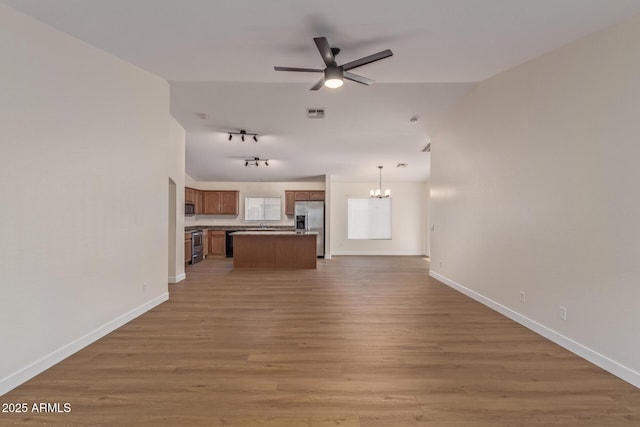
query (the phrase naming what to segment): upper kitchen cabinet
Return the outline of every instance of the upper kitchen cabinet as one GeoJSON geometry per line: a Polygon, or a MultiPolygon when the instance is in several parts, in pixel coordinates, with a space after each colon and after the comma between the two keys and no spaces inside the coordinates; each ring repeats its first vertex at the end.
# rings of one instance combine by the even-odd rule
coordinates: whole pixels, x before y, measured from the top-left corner
{"type": "Polygon", "coordinates": [[[203,214],[228,215],[239,215],[239,191],[202,191],[202,205],[203,214]]]}
{"type": "Polygon", "coordinates": [[[324,201],[325,199],[325,192],[323,191],[310,191],[309,194],[309,200],[312,201],[324,201]]]}
{"type": "Polygon", "coordinates": [[[185,203],[194,205],[195,211],[191,213],[199,214],[203,214],[202,197],[202,191],[193,188],[185,187],[185,203]]]}
{"type": "Polygon", "coordinates": [[[196,202],[196,194],[198,190],[192,189],[194,188],[185,187],[185,203],[195,204],[196,202]]]}
{"type": "Polygon", "coordinates": [[[285,215],[294,215],[295,205],[295,201],[325,201],[325,191],[316,190],[308,191],[285,190],[285,215]]]}

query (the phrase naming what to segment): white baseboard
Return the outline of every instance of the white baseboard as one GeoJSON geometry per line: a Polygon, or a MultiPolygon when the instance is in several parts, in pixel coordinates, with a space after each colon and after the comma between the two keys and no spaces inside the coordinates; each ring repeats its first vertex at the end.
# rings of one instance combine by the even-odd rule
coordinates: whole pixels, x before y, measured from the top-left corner
{"type": "Polygon", "coordinates": [[[332,256],[395,256],[422,256],[422,254],[414,252],[402,251],[332,251],[332,256]]]}
{"type": "Polygon", "coordinates": [[[168,300],[170,294],[166,292],[157,297],[103,325],[66,345],[52,352],[27,366],[0,380],[0,397],[6,393],[82,349],[158,305],[168,300]]]}
{"type": "Polygon", "coordinates": [[[640,389],[640,373],[633,370],[551,329],[507,307],[453,281],[433,271],[430,271],[430,276],[511,319],[568,350],[605,370],[640,389]]]}
{"type": "Polygon", "coordinates": [[[168,283],[173,284],[178,283],[186,279],[186,273],[182,273],[177,276],[168,278],[168,283]]]}

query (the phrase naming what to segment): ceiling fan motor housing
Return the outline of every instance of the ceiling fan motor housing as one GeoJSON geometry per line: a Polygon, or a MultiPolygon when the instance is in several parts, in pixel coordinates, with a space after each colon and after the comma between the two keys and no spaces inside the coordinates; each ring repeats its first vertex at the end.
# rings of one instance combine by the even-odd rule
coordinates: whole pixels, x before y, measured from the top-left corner
{"type": "Polygon", "coordinates": [[[343,78],[343,71],[342,67],[336,66],[328,66],[324,71],[325,76],[325,80],[336,79],[342,80],[343,78]]]}

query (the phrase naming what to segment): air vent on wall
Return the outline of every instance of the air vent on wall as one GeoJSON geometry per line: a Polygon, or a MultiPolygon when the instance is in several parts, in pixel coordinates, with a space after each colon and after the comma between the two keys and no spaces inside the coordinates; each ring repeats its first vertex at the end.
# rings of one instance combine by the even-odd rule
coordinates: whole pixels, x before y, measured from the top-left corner
{"type": "Polygon", "coordinates": [[[307,118],[315,118],[320,119],[324,118],[325,114],[325,112],[324,108],[307,108],[306,112],[307,116],[307,118]]]}

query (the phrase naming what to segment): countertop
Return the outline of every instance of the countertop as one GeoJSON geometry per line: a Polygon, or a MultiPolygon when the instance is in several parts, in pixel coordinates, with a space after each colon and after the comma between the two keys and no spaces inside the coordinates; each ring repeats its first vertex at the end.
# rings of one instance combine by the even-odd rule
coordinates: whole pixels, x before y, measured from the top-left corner
{"type": "Polygon", "coordinates": [[[197,230],[218,230],[247,231],[258,231],[262,232],[269,231],[294,231],[294,225],[284,226],[280,225],[268,226],[266,231],[261,230],[257,230],[261,228],[259,225],[216,225],[214,226],[205,225],[201,226],[185,226],[185,234],[197,230]]]}
{"type": "Polygon", "coordinates": [[[297,236],[316,235],[319,233],[315,232],[304,232],[300,233],[293,231],[288,231],[283,230],[279,231],[239,231],[231,233],[231,235],[244,235],[267,236],[280,235],[293,236],[297,236]]]}

